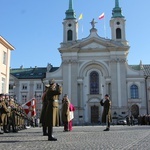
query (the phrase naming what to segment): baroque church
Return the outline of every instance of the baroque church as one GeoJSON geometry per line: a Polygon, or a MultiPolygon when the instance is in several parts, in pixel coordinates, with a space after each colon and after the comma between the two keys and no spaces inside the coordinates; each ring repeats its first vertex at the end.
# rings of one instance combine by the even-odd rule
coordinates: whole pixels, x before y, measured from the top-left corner
{"type": "MultiPolygon", "coordinates": [[[[62,58],[62,62],[60,67],[54,67],[50,64],[47,65],[47,67],[43,68],[43,73],[45,73],[41,81],[41,76],[39,77],[34,78],[34,72],[32,73],[32,77],[23,77],[23,75],[27,74],[27,69],[20,68],[19,70],[11,69],[11,73],[10,84],[12,81],[13,76],[17,84],[16,93],[18,99],[22,99],[24,93],[28,99],[32,94],[29,92],[34,91],[35,87],[31,90],[31,86],[26,92],[21,92],[19,88],[23,82],[30,85],[32,81],[32,88],[34,84],[33,80],[36,79],[40,83],[47,84],[51,79],[55,79],[55,81],[63,87],[63,93],[60,97],[60,100],[64,94],[68,94],[72,104],[76,107],[74,123],[78,124],[82,123],[98,123],[101,119],[102,112],[102,108],[100,105],[100,100],[103,99],[105,94],[109,94],[112,104],[112,116],[120,116],[124,117],[128,115],[134,115],[135,118],[140,114],[148,114],[150,107],[150,65],[143,65],[141,61],[139,65],[128,65],[127,59],[130,47],[126,38],[126,33],[125,18],[122,14],[122,11],[119,5],[119,0],[115,0],[115,6],[112,11],[112,16],[110,20],[111,35],[111,39],[107,39],[99,36],[96,28],[94,18],[91,22],[91,29],[89,29],[89,34],[86,38],[78,39],[78,21],[76,17],[75,12],[72,6],[72,0],[69,0],[69,9],[65,13],[65,18],[63,21],[63,40],[60,46],[59,51],[62,58]],[[22,76],[18,76],[22,74],[22,76]],[[30,83],[30,79],[32,79],[30,83]]],[[[41,68],[30,68],[29,72],[31,76],[31,70],[36,70],[40,72],[41,68]]],[[[60,101],[60,109],[61,107],[61,99],[60,101]]],[[[38,94],[38,91],[35,92],[38,94]]]]}

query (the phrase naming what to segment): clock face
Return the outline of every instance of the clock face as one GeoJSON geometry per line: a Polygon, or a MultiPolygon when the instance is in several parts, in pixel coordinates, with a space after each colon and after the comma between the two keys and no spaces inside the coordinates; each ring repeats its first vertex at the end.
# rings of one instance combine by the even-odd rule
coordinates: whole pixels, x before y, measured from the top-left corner
{"type": "Polygon", "coordinates": [[[69,22],[68,26],[71,27],[72,26],[69,22]]]}
{"type": "Polygon", "coordinates": [[[115,23],[118,25],[120,25],[120,22],[115,23]]]}

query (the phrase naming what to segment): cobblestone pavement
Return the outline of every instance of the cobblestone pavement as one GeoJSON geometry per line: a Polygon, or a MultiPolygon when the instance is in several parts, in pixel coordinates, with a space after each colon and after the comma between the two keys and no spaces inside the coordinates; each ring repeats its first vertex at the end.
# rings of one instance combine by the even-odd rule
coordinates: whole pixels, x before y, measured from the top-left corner
{"type": "Polygon", "coordinates": [[[59,140],[57,141],[48,141],[48,137],[42,135],[42,128],[37,127],[35,128],[31,128],[20,131],[17,133],[7,133],[0,135],[0,150],[150,150],[150,126],[111,126],[111,130],[109,131],[104,131],[102,130],[106,128],[103,126],[74,126],[72,132],[63,132],[63,127],[55,127],[54,130],[54,136],[59,140]]]}

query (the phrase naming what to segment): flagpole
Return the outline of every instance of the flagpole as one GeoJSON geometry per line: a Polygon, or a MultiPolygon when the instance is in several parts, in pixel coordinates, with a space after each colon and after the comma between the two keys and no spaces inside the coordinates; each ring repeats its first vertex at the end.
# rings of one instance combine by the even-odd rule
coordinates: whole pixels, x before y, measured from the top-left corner
{"type": "Polygon", "coordinates": [[[99,19],[103,19],[104,21],[103,20],[104,32],[104,36],[106,39],[107,34],[106,36],[106,32],[105,19],[105,13],[103,12],[99,17],[99,19]]]}
{"type": "MultiPolygon", "coordinates": [[[[81,13],[78,19],[78,24],[79,22],[79,21],[83,19],[83,13],[81,13]]],[[[81,29],[81,38],[83,38],[83,24],[82,22],[81,29]]],[[[79,24],[78,27],[79,29],[79,24]]],[[[78,31],[79,31],[79,30],[78,29],[78,31]]]]}
{"type": "Polygon", "coordinates": [[[82,36],[81,36],[83,39],[83,23],[82,26],[82,36]]]}
{"type": "Polygon", "coordinates": [[[105,18],[104,16],[104,23],[103,21],[104,25],[104,33],[106,39],[107,36],[106,31],[105,18]]]}

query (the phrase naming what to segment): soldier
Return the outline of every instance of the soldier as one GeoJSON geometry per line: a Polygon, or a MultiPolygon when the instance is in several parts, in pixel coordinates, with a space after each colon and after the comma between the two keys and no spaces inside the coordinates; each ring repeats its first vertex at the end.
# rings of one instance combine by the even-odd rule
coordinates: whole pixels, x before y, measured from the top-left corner
{"type": "Polygon", "coordinates": [[[49,85],[45,85],[45,90],[42,97],[42,109],[40,118],[40,122],[42,125],[43,132],[43,136],[44,136],[48,135],[47,130],[47,126],[46,128],[44,117],[46,112],[46,108],[48,103],[46,99],[46,93],[48,89],[48,87],[51,85],[47,84],[49,85]]]}
{"type": "Polygon", "coordinates": [[[48,103],[45,116],[45,121],[46,125],[48,128],[48,140],[51,141],[57,141],[57,139],[53,137],[52,132],[53,134],[53,127],[55,126],[59,126],[59,119],[60,121],[59,114],[59,96],[62,92],[62,87],[60,85],[56,84],[54,79],[50,81],[50,86],[47,91],[46,94],[46,99],[48,102],[48,103]]]}
{"type": "Polygon", "coordinates": [[[106,94],[104,100],[103,98],[100,102],[101,106],[103,106],[102,121],[102,123],[106,123],[107,125],[105,130],[103,131],[109,131],[110,129],[111,115],[111,102],[109,98],[109,96],[110,95],[106,94]]]}
{"type": "Polygon", "coordinates": [[[7,119],[5,119],[5,124],[3,128],[5,133],[9,133],[11,131],[9,129],[10,119],[11,107],[10,109],[9,103],[10,97],[9,99],[9,94],[5,94],[5,96],[4,101],[9,112],[6,114],[7,119]]]}
{"type": "Polygon", "coordinates": [[[17,132],[15,121],[15,110],[16,112],[14,100],[12,97],[9,102],[9,106],[11,110],[10,112],[9,123],[9,131],[12,126],[12,131],[15,132],[17,132]]]}
{"type": "Polygon", "coordinates": [[[0,134],[3,134],[2,127],[2,117],[1,119],[2,115],[2,105],[3,107],[2,102],[2,98],[3,94],[0,94],[0,134]]]}
{"type": "Polygon", "coordinates": [[[6,133],[8,133],[7,129],[6,131],[7,121],[7,113],[9,113],[9,111],[6,105],[5,100],[5,95],[4,94],[0,94],[0,104],[1,102],[0,106],[1,118],[1,128],[3,128],[3,131],[6,133]]]}

